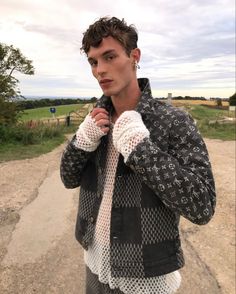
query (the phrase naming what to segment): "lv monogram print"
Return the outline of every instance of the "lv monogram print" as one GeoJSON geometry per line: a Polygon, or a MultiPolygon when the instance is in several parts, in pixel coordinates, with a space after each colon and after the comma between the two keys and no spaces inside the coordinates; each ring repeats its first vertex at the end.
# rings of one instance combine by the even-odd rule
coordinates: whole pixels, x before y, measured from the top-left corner
{"type": "MultiPolygon", "coordinates": [[[[169,273],[178,269],[184,265],[184,261],[180,241],[178,226],[180,215],[197,224],[202,225],[210,221],[214,213],[216,203],[215,186],[206,146],[192,118],[185,112],[152,98],[148,79],[139,79],[139,85],[142,92],[139,102],[135,110],[141,114],[143,121],[150,133],[150,137],[146,138],[137,145],[131,153],[125,164],[121,154],[119,158],[112,199],[110,242],[111,269],[113,277],[152,277],[169,273]]],[[[80,186],[80,201],[76,226],[76,237],[85,249],[87,249],[93,237],[95,225],[104,186],[104,168],[106,160],[107,140],[104,135],[98,148],[92,152],[86,152],[76,148],[75,137],[67,146],[63,154],[61,162],[61,177],[64,184],[67,188],[74,188],[80,186]]],[[[103,96],[98,102],[97,107],[105,107],[109,112],[113,111],[110,97],[103,96]]]]}

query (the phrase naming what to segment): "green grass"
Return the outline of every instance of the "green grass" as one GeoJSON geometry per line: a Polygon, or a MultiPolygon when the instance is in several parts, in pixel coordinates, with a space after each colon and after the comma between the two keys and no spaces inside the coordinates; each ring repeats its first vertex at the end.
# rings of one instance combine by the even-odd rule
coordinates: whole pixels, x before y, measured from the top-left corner
{"type": "Polygon", "coordinates": [[[42,154],[50,152],[65,141],[65,137],[64,136],[60,136],[60,137],[45,140],[41,143],[29,145],[24,145],[17,143],[13,143],[1,144],[0,147],[0,162],[13,160],[17,160],[36,157],[42,154]]]}
{"type": "Polygon", "coordinates": [[[207,119],[211,120],[215,120],[221,118],[225,116],[228,116],[229,112],[227,110],[223,110],[214,108],[206,107],[208,106],[195,105],[191,105],[189,110],[191,114],[195,119],[200,120],[207,119]]]}
{"type": "Polygon", "coordinates": [[[65,135],[69,133],[74,133],[77,128],[76,124],[69,127],[59,125],[49,126],[41,124],[33,128],[29,128],[26,124],[22,124],[17,126],[9,127],[0,126],[0,162],[19,159],[32,158],[51,151],[56,147],[65,141],[65,135]]]}
{"type": "MultiPolygon", "coordinates": [[[[65,134],[74,133],[78,126],[78,123],[69,127],[62,125],[54,126],[50,125],[46,126],[40,124],[31,128],[25,124],[18,126],[3,128],[5,127],[0,127],[0,162],[5,161],[19,159],[32,158],[51,151],[56,147],[65,141],[65,134]]],[[[222,124],[218,121],[225,116],[229,115],[227,110],[216,109],[198,105],[188,105],[186,108],[197,122],[198,127],[203,137],[208,138],[226,140],[235,140],[235,122],[233,123],[222,124]]],[[[48,107],[38,108],[40,109],[27,110],[28,114],[24,118],[25,121],[31,120],[36,120],[42,118],[50,117],[51,115],[48,110],[48,107]]],[[[73,105],[61,106],[57,106],[57,116],[66,115],[70,111],[79,109],[84,105],[78,104],[73,105]]]]}
{"type": "Polygon", "coordinates": [[[201,133],[203,137],[209,138],[212,139],[220,139],[225,141],[230,140],[235,140],[236,138],[236,128],[235,124],[228,123],[226,124],[221,124],[217,122],[213,124],[209,124],[209,122],[203,123],[205,122],[201,122],[198,126],[201,133]]]}
{"type": "MultiPolygon", "coordinates": [[[[0,124],[0,162],[19,159],[31,158],[52,151],[56,147],[65,141],[65,134],[74,133],[78,126],[78,121],[76,122],[71,121],[70,127],[65,126],[65,123],[58,125],[45,125],[38,120],[45,118],[45,119],[53,117],[49,110],[49,107],[36,108],[38,109],[25,110],[25,113],[21,117],[18,125],[10,127],[11,126],[5,127],[0,124]],[[32,124],[26,123],[31,120],[35,122],[32,124]]],[[[72,111],[79,111],[85,104],[73,104],[71,105],[66,105],[56,106],[56,112],[55,117],[67,115],[72,111]]]]}
{"type": "MultiPolygon", "coordinates": [[[[21,120],[23,121],[36,120],[47,118],[51,118],[54,116],[49,112],[50,107],[42,107],[40,108],[25,110],[20,119],[21,120]]],[[[67,105],[53,106],[51,106],[56,108],[55,118],[56,117],[66,115],[67,115],[72,111],[78,111],[85,105],[83,104],[70,104],[72,105],[67,105]]]]}
{"type": "Polygon", "coordinates": [[[220,122],[223,118],[229,116],[229,114],[228,110],[224,110],[211,108],[205,106],[195,105],[191,105],[189,111],[193,117],[197,121],[197,125],[203,137],[214,139],[229,140],[235,140],[236,138],[236,126],[235,122],[223,123],[220,122]]]}

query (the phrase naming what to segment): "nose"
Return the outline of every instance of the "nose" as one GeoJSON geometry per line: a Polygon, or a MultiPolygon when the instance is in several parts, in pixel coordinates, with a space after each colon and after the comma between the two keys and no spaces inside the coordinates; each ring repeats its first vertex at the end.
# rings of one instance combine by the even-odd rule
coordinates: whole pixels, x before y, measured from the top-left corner
{"type": "Polygon", "coordinates": [[[106,71],[107,70],[106,67],[105,63],[102,61],[100,61],[97,63],[96,72],[98,76],[102,76],[106,71]]]}

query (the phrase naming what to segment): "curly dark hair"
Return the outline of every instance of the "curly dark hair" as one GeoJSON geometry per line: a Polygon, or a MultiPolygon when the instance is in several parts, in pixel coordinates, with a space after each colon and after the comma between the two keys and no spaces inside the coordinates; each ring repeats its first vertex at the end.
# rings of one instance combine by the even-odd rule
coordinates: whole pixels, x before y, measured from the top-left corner
{"type": "Polygon", "coordinates": [[[128,26],[124,19],[121,20],[115,17],[103,17],[94,23],[95,24],[90,25],[86,32],[83,35],[81,51],[87,54],[91,46],[94,47],[98,47],[102,41],[103,38],[110,36],[117,40],[122,45],[126,52],[129,57],[132,49],[137,48],[138,34],[136,28],[132,25],[128,26]]]}

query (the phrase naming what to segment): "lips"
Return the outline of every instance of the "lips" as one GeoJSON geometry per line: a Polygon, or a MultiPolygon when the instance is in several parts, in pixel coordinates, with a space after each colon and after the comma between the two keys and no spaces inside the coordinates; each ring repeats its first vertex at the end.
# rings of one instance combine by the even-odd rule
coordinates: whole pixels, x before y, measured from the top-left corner
{"type": "Polygon", "coordinates": [[[112,81],[111,79],[103,79],[99,81],[100,85],[103,86],[109,85],[112,81]]]}

